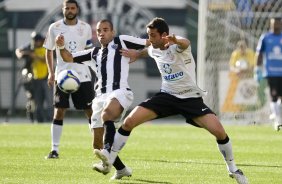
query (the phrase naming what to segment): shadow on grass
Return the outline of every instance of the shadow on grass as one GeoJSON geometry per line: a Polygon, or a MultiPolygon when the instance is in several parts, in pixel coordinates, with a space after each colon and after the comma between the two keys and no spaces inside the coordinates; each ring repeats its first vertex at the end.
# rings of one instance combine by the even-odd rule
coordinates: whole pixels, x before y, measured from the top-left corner
{"type": "MultiPolygon", "coordinates": [[[[215,165],[225,165],[225,163],[217,163],[207,162],[191,161],[192,160],[188,161],[177,161],[161,160],[154,160],[144,159],[140,159],[140,160],[152,162],[156,162],[173,163],[178,163],[183,164],[187,163],[192,164],[197,164],[210,165],[208,164],[215,165]]],[[[254,164],[235,164],[238,166],[243,166],[254,167],[258,167],[275,168],[282,168],[282,166],[280,165],[270,165],[254,164]]]]}
{"type": "MultiPolygon", "coordinates": [[[[142,184],[146,183],[155,184],[173,184],[171,182],[159,181],[148,180],[142,179],[131,179],[133,178],[129,179],[132,181],[130,182],[129,183],[127,179],[126,182],[127,180],[126,184],[142,184]]],[[[123,181],[125,181],[124,179],[123,181]]]]}

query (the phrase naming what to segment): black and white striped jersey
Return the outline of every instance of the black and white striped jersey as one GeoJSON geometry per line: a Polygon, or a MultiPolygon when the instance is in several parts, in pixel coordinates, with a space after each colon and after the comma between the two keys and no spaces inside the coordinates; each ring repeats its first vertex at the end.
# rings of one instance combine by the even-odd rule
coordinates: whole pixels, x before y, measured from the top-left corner
{"type": "Polygon", "coordinates": [[[95,90],[97,95],[110,92],[117,89],[129,89],[128,81],[129,67],[129,58],[125,57],[120,54],[120,49],[124,48],[125,49],[143,49],[146,44],[146,39],[138,38],[126,35],[121,35],[116,37],[104,48],[96,47],[83,51],[76,52],[72,54],[74,58],[74,62],[80,63],[88,61],[94,62],[95,66],[90,65],[96,73],[98,79],[95,85],[95,90]]]}

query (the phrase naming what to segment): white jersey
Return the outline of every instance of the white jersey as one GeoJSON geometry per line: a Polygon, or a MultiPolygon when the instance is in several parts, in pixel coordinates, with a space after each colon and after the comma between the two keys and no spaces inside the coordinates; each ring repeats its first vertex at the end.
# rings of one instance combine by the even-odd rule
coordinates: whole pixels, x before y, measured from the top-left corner
{"type": "Polygon", "coordinates": [[[72,53],[74,52],[81,51],[92,46],[92,30],[89,24],[79,20],[78,21],[76,25],[67,25],[65,24],[63,19],[62,19],[50,25],[46,38],[44,45],[43,45],[46,49],[50,50],[54,50],[56,49],[57,65],[56,64],[55,79],[56,79],[59,72],[66,69],[72,69],[76,71],[80,76],[80,81],[82,82],[91,81],[91,75],[88,66],[82,64],[72,63],[67,63],[63,61],[58,48],[57,49],[56,46],[55,39],[58,35],[62,34],[64,36],[65,42],[65,49],[72,53]]]}
{"type": "Polygon", "coordinates": [[[93,69],[96,73],[98,80],[95,86],[95,90],[98,95],[111,92],[117,89],[126,89],[130,90],[128,85],[129,63],[130,59],[121,55],[120,50],[121,48],[128,49],[143,49],[146,44],[146,39],[143,39],[125,35],[121,35],[116,37],[108,44],[107,48],[103,48],[95,47],[91,49],[74,53],[73,52],[74,62],[81,63],[87,61],[94,62],[95,66],[93,69]]]}
{"type": "Polygon", "coordinates": [[[151,46],[148,47],[148,52],[149,56],[153,58],[156,62],[162,78],[161,92],[164,92],[170,94],[179,98],[190,98],[201,97],[206,93],[196,85],[195,68],[195,62],[191,50],[190,44],[187,49],[183,50],[179,49],[176,44],[170,46],[165,50],[155,49],[151,46]]]}

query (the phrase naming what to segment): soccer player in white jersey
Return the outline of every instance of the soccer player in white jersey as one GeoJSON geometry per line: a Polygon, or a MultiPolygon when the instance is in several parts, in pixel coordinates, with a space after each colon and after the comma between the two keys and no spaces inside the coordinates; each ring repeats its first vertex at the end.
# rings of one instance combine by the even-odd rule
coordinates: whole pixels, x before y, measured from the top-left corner
{"type": "MultiPolygon", "coordinates": [[[[95,85],[96,96],[92,104],[93,113],[92,116],[91,128],[93,129],[93,142],[100,141],[104,137],[103,144],[103,149],[110,151],[115,133],[115,127],[114,122],[117,122],[121,120],[133,101],[133,94],[128,84],[129,64],[129,58],[122,56],[120,52],[121,49],[142,49],[149,44],[148,40],[125,35],[122,35],[115,37],[115,33],[113,28],[113,24],[108,20],[102,20],[97,23],[96,30],[98,39],[101,45],[101,48],[97,47],[83,51],[77,52],[72,54],[65,49],[64,48],[66,43],[63,35],[58,35],[56,42],[60,49],[60,53],[65,62],[74,62],[79,63],[93,61],[96,67],[94,69],[97,75],[97,81],[95,85]],[[103,129],[104,131],[104,136],[103,135],[103,129]]],[[[117,170],[115,174],[111,179],[120,179],[124,176],[131,176],[132,170],[128,167],[124,166],[118,156],[113,163],[114,166],[117,170]]],[[[103,165],[100,163],[93,165],[93,169],[104,174],[108,174],[110,171],[105,170],[103,165]]],[[[100,149],[94,146],[94,149],[100,149]]]]}
{"type": "Polygon", "coordinates": [[[275,18],[270,18],[270,31],[266,33],[262,34],[259,40],[256,51],[256,60],[255,77],[259,83],[261,81],[262,77],[266,78],[269,86],[271,99],[270,106],[271,112],[274,117],[274,129],[278,131],[282,128],[282,114],[281,110],[282,106],[281,104],[282,98],[282,25],[281,17],[275,18]]]}
{"type": "Polygon", "coordinates": [[[62,9],[64,18],[50,25],[44,45],[46,49],[46,58],[49,72],[48,79],[48,85],[51,86],[55,84],[54,91],[54,111],[53,122],[51,126],[52,147],[50,153],[46,157],[46,159],[59,158],[59,144],[62,133],[63,121],[67,108],[69,108],[69,98],[71,97],[75,108],[79,110],[84,110],[89,123],[90,125],[92,112],[91,103],[94,97],[94,90],[88,90],[93,88],[92,78],[95,77],[88,66],[79,64],[71,64],[63,62],[55,43],[55,39],[58,34],[64,35],[66,42],[65,48],[71,52],[80,51],[92,47],[92,30],[89,24],[77,19],[79,8],[78,3],[74,0],[64,0],[62,9]],[[77,92],[69,94],[63,92],[57,87],[56,79],[59,72],[66,69],[74,69],[80,76],[81,85],[77,92]],[[56,50],[57,63],[54,71],[53,51],[56,50]]]}
{"type": "Polygon", "coordinates": [[[185,118],[186,122],[197,127],[200,127],[205,129],[215,136],[218,147],[225,160],[229,174],[233,178],[240,184],[246,184],[248,182],[242,171],[238,169],[234,161],[233,156],[231,142],[219,120],[209,107],[204,104],[202,97],[205,93],[197,86],[195,78],[195,63],[191,52],[191,48],[189,40],[175,35],[169,35],[169,29],[167,24],[163,18],[154,18],[147,26],[147,31],[151,45],[146,49],[140,52],[123,50],[123,55],[131,58],[134,60],[139,57],[148,55],[154,59],[161,74],[162,82],[160,92],[156,94],[151,98],[143,102],[133,109],[131,113],[127,116],[115,135],[110,154],[107,150],[95,150],[95,154],[100,158],[106,167],[105,170],[110,170],[112,162],[118,153],[126,143],[133,128],[147,121],[179,114],[185,118]]]}

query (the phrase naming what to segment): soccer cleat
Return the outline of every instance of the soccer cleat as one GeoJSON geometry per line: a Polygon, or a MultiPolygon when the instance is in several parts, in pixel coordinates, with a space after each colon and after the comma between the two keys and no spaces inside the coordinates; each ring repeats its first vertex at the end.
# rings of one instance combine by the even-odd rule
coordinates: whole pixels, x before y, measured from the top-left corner
{"type": "Polygon", "coordinates": [[[104,149],[100,150],[98,149],[94,149],[94,153],[97,157],[98,158],[102,161],[102,164],[104,168],[104,172],[110,172],[112,165],[110,162],[109,157],[109,153],[108,151],[104,149]]]}
{"type": "Polygon", "coordinates": [[[237,171],[230,173],[229,172],[229,176],[232,178],[235,178],[238,184],[248,184],[248,181],[246,177],[240,169],[237,170],[237,171]]]}
{"type": "Polygon", "coordinates": [[[128,167],[123,168],[125,169],[117,170],[115,173],[111,178],[111,180],[119,180],[126,176],[127,177],[131,177],[132,175],[132,169],[128,167]]]}
{"type": "Polygon", "coordinates": [[[93,164],[93,170],[97,170],[96,171],[101,173],[105,175],[106,175],[111,171],[109,170],[105,167],[103,166],[103,162],[99,162],[101,163],[93,164]]]}
{"type": "Polygon", "coordinates": [[[274,124],[274,128],[277,132],[278,131],[281,129],[282,129],[282,124],[281,124],[277,121],[275,121],[274,124]]]}
{"type": "Polygon", "coordinates": [[[59,157],[59,153],[58,155],[57,151],[53,150],[47,155],[49,156],[45,156],[45,159],[58,159],[59,157]]]}

